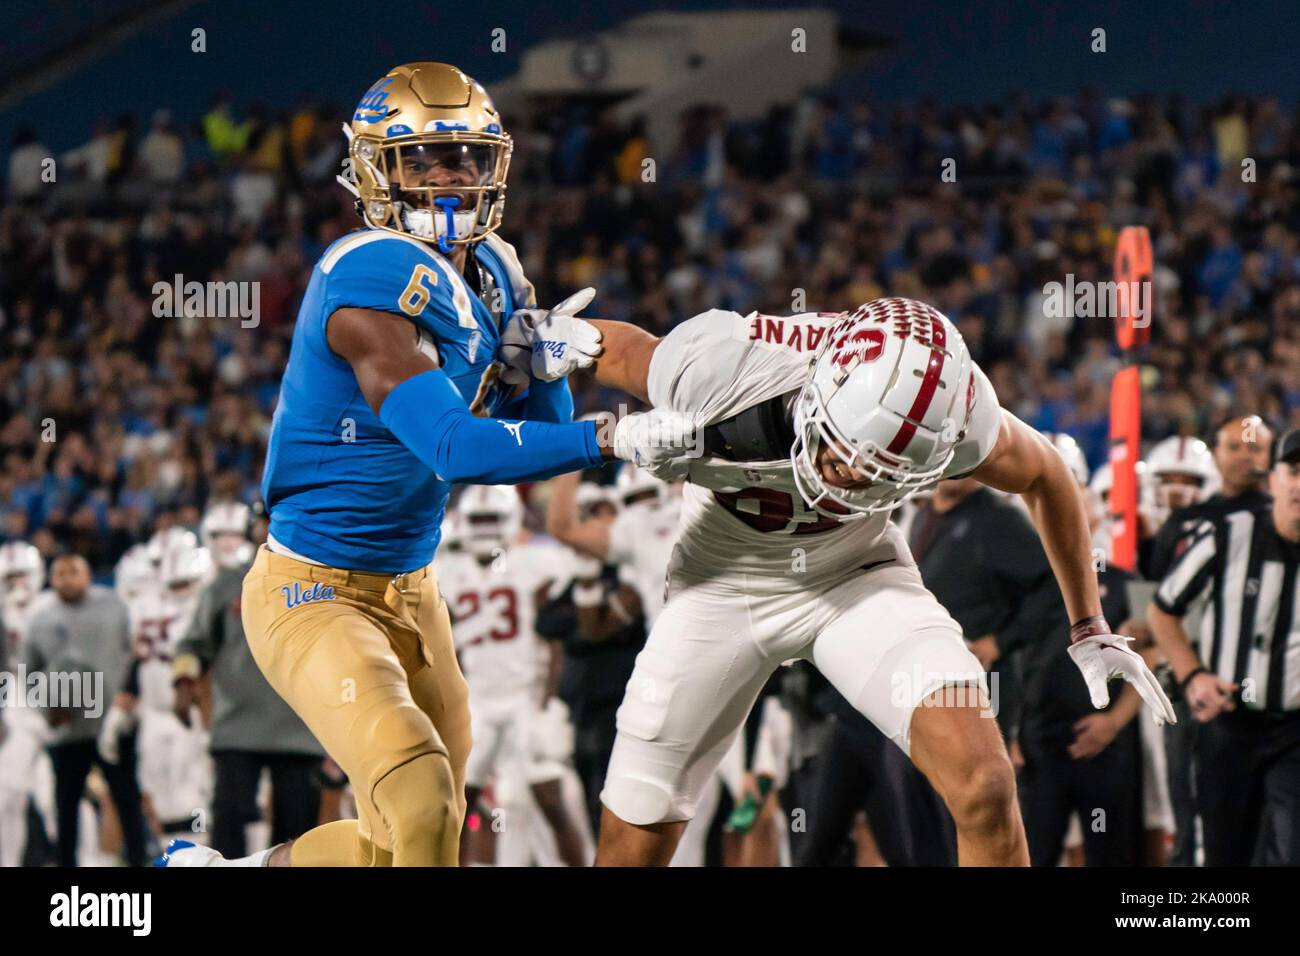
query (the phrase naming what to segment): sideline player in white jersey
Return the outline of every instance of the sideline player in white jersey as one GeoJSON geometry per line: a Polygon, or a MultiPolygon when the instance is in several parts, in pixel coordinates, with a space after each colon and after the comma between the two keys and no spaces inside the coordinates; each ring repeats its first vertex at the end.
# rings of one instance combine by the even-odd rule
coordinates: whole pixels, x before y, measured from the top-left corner
{"type": "Polygon", "coordinates": [[[194,718],[185,726],[174,712],[173,659],[176,645],[185,632],[205,585],[210,581],[215,571],[210,551],[197,545],[191,531],[177,534],[164,533],[158,563],[158,587],[142,589],[128,605],[131,620],[135,675],[134,692],[128,691],[113,709],[123,716],[111,716],[101,734],[100,747],[105,759],[116,761],[116,739],[138,721],[139,781],[146,803],[146,814],[158,833],[192,832],[196,814],[210,806],[213,778],[206,732],[194,718]]]}
{"type": "Polygon", "coordinates": [[[913,493],[946,478],[971,475],[989,486],[1024,495],[1061,588],[1072,625],[1070,650],[1098,708],[1108,703],[1107,678],[1123,675],[1164,720],[1173,720],[1173,709],[1139,656],[1105,625],[1086,518],[1070,472],[1045,437],[1003,410],[953,324],[930,305],[886,297],[844,314],[777,317],[712,310],[685,322],[661,340],[620,323],[592,321],[604,338],[596,379],[656,406],[639,425],[635,458],[664,478],[686,477],[681,534],[671,562],[668,600],[639,659],[618,718],[619,732],[604,791],[598,866],[667,863],[707,780],[734,738],[765,681],[785,659],[806,658],[925,773],[954,815],[962,864],[1026,865],[1028,856],[1008,753],[989,710],[983,673],[956,623],[923,585],[906,544],[886,514],[913,493]],[[698,429],[696,457],[679,454],[683,414],[698,429]]]}
{"type": "MultiPolygon", "coordinates": [[[[1113,522],[1110,516],[1110,496],[1113,485],[1113,471],[1110,463],[1106,462],[1097,468],[1090,478],[1088,487],[1090,495],[1101,514],[1101,521],[1094,526],[1093,543],[1095,549],[1100,549],[1109,555],[1113,536],[1113,522]]],[[[1146,461],[1138,460],[1135,468],[1138,485],[1139,515],[1139,541],[1153,537],[1158,527],[1152,517],[1155,507],[1155,498],[1146,469],[1146,461]]]]}
{"type": "Polygon", "coordinates": [[[253,559],[255,547],[250,539],[253,516],[249,505],[236,501],[214,503],[207,509],[201,521],[199,537],[202,545],[210,554],[213,562],[217,568],[237,568],[246,566],[253,559]]]}
{"type": "Polygon", "coordinates": [[[490,817],[498,827],[502,811],[509,836],[502,843],[514,849],[497,860],[508,863],[527,862],[530,845],[521,819],[529,810],[518,806],[530,796],[553,831],[561,859],[570,867],[585,863],[582,835],[564,800],[563,779],[572,748],[572,733],[563,704],[553,693],[558,678],[551,645],[537,637],[535,626],[537,611],[566,564],[563,553],[554,546],[516,542],[522,526],[522,502],[512,485],[466,487],[457,505],[459,535],[464,551],[437,556],[438,584],[451,615],[459,661],[469,687],[472,746],[466,766],[467,806],[476,807],[485,787],[494,781],[501,807],[490,817]],[[510,794],[514,808],[504,802],[510,794]]]}
{"type": "MultiPolygon", "coordinates": [[[[1208,463],[1199,456],[1192,439],[1172,438],[1161,441],[1138,467],[1142,520],[1148,529],[1158,528],[1173,511],[1205,499],[1217,485],[1218,471],[1207,449],[1208,463]]],[[[1163,860],[1166,835],[1175,830],[1164,731],[1149,708],[1143,708],[1138,715],[1142,757],[1143,828],[1148,864],[1163,860]]],[[[1114,483],[1110,463],[1106,463],[1084,485],[1094,537],[1094,550],[1110,562],[1112,553],[1112,535],[1109,518],[1109,494],[1114,483]]],[[[1135,637],[1139,639],[1138,648],[1149,665],[1155,666],[1161,658],[1145,620],[1145,609],[1133,608],[1135,637]]],[[[1065,845],[1069,848],[1082,846],[1082,820],[1073,817],[1065,845]]],[[[1199,614],[1200,605],[1191,613],[1199,614]]]]}
{"type": "Polygon", "coordinates": [[[1145,459],[1145,473],[1151,486],[1151,499],[1147,516],[1157,529],[1174,511],[1206,500],[1220,488],[1221,480],[1213,455],[1204,441],[1195,437],[1174,436],[1165,439],[1155,445],[1145,459]]]}
{"type": "MultiPolygon", "coordinates": [[[[20,866],[27,839],[27,809],[29,797],[34,799],[50,837],[57,822],[54,805],[54,780],[49,758],[45,751],[46,723],[38,710],[7,701],[8,706],[0,711],[0,867],[20,866]]],[[[30,617],[49,597],[49,592],[43,590],[46,576],[45,564],[37,548],[25,542],[14,541],[0,545],[0,618],[4,626],[5,653],[2,658],[11,668],[23,659],[22,646],[30,617]]]]}
{"type": "Polygon", "coordinates": [[[148,545],[141,543],[131,546],[119,559],[114,571],[114,587],[116,592],[129,607],[134,600],[147,590],[154,589],[158,587],[157,568],[150,557],[148,545]]]}
{"type": "Polygon", "coordinates": [[[620,581],[633,587],[640,597],[648,626],[652,626],[664,604],[666,570],[675,544],[682,501],[670,484],[630,463],[620,468],[614,490],[618,511],[613,523],[593,518],[579,518],[579,471],[561,476],[551,481],[552,497],[547,512],[547,532],[579,553],[619,567],[620,581]]]}

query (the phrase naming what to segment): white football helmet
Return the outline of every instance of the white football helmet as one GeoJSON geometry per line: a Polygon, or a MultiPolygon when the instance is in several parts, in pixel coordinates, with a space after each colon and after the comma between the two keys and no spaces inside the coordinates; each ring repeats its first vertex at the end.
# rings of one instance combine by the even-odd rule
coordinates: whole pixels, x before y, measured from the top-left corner
{"type": "Polygon", "coordinates": [[[465,489],[458,503],[465,549],[477,557],[484,558],[493,556],[498,550],[508,547],[522,527],[523,507],[515,487],[508,485],[475,485],[465,489]]]}
{"type": "Polygon", "coordinates": [[[791,451],[794,482],[807,505],[821,513],[843,519],[892,510],[917,491],[941,479],[968,425],[975,394],[975,369],[961,335],[947,318],[926,303],[904,298],[880,298],[864,304],[833,326],[812,362],[809,377],[793,404],[795,438],[791,451]],[[853,491],[826,483],[816,463],[821,448],[829,447],[852,477],[870,484],[853,491]]]}
{"type": "Polygon", "coordinates": [[[1045,433],[1053,445],[1060,454],[1079,485],[1083,487],[1089,487],[1089,469],[1083,452],[1073,437],[1065,433],[1059,432],[1045,433]]]}
{"type": "Polygon", "coordinates": [[[190,545],[181,540],[176,540],[165,549],[159,568],[159,576],[164,587],[172,592],[206,581],[215,569],[211,554],[206,548],[190,545]]]}
{"type": "Polygon", "coordinates": [[[224,568],[241,567],[253,558],[253,547],[249,538],[252,516],[251,509],[240,501],[215,503],[206,510],[200,525],[200,538],[203,547],[209,551],[217,565],[224,568]]]}
{"type": "Polygon", "coordinates": [[[1107,462],[1100,466],[1092,475],[1089,486],[1103,504],[1107,504],[1110,492],[1113,486],[1113,475],[1111,463],[1107,462]]]}
{"type": "Polygon", "coordinates": [[[652,508],[658,507],[666,500],[668,484],[648,471],[641,469],[630,463],[625,463],[618,473],[615,486],[617,497],[616,504],[621,509],[641,505],[652,508]]]}
{"type": "Polygon", "coordinates": [[[1165,517],[1172,511],[1204,500],[1219,487],[1220,477],[1211,451],[1201,439],[1176,436],[1165,439],[1154,446],[1146,460],[1146,474],[1152,479],[1154,504],[1158,516],[1165,517]]]}
{"type": "MultiPolygon", "coordinates": [[[[617,510],[618,502],[608,487],[591,482],[581,482],[577,490],[576,503],[580,519],[589,518],[596,507],[602,504],[607,504],[617,510]]],[[[628,465],[627,469],[635,466],[628,465]]]]}
{"type": "Polygon", "coordinates": [[[135,599],[140,593],[157,584],[156,569],[154,563],[150,558],[148,544],[136,544],[127,550],[119,560],[114,573],[114,587],[120,597],[129,602],[135,599]]]}
{"type": "Polygon", "coordinates": [[[38,549],[29,543],[18,541],[11,541],[0,546],[0,597],[21,601],[29,600],[44,588],[46,573],[45,565],[38,549]]]}
{"type": "Polygon", "coordinates": [[[462,516],[456,509],[447,508],[440,526],[439,552],[452,553],[464,551],[464,521],[462,516]]]}
{"type": "Polygon", "coordinates": [[[198,539],[194,533],[185,528],[178,526],[174,526],[156,532],[149,540],[147,544],[147,552],[149,559],[157,569],[161,564],[165,551],[174,545],[183,543],[192,548],[199,546],[198,539]]]}
{"type": "MultiPolygon", "coordinates": [[[[1110,462],[1105,462],[1093,473],[1088,486],[1104,504],[1108,504],[1109,498],[1113,485],[1113,471],[1110,462]]],[[[1146,489],[1149,483],[1147,479],[1147,463],[1140,460],[1136,464],[1135,469],[1139,487],[1139,497],[1140,501],[1147,495],[1146,489]]]]}

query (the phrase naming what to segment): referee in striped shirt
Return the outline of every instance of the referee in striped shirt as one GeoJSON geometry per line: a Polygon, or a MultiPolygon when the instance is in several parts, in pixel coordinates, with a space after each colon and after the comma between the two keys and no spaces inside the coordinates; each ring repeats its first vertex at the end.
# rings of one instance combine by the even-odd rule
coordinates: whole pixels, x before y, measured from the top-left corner
{"type": "Polygon", "coordinates": [[[1211,518],[1197,525],[1185,549],[1161,581],[1148,617],[1152,630],[1184,693],[1194,718],[1203,725],[1197,741],[1197,805],[1202,818],[1206,865],[1300,865],[1300,621],[1297,598],[1300,575],[1300,432],[1297,428],[1278,439],[1269,476],[1272,503],[1211,518]],[[1180,619],[1201,595],[1208,600],[1199,635],[1203,658],[1193,649],[1180,619]]]}

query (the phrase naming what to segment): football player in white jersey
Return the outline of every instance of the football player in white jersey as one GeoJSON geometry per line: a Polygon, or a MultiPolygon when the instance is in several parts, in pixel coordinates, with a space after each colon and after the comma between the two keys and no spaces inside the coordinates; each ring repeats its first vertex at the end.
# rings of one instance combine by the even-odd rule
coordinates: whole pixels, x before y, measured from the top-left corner
{"type": "Polygon", "coordinates": [[[1145,461],[1145,472],[1153,489],[1147,516],[1157,529],[1178,509],[1202,502],[1218,490],[1221,483],[1214,457],[1205,442],[1197,438],[1174,436],[1161,441],[1152,448],[1145,461]]]}
{"type": "MultiPolygon", "coordinates": [[[[437,556],[439,587],[451,614],[459,660],[469,688],[472,746],[466,768],[467,805],[474,809],[485,787],[495,779],[499,800],[513,791],[517,800],[531,797],[552,829],[561,859],[569,866],[583,866],[586,856],[577,822],[565,806],[563,780],[572,748],[572,735],[563,704],[553,693],[557,679],[551,646],[535,633],[536,614],[564,563],[564,555],[556,547],[517,541],[522,524],[522,502],[513,486],[468,486],[459,499],[456,519],[463,550],[437,556]]],[[[492,811],[493,830],[516,828],[504,842],[525,856],[523,860],[498,857],[501,862],[526,863],[529,845],[521,818],[529,814],[504,806],[492,811]]]]}
{"type": "Polygon", "coordinates": [[[193,532],[186,528],[178,526],[173,526],[155,532],[150,538],[146,545],[146,552],[155,569],[160,569],[164,555],[169,548],[183,544],[193,547],[198,547],[200,543],[198,538],[193,532]]]}
{"type": "MultiPolygon", "coordinates": [[[[1113,522],[1110,516],[1110,495],[1113,485],[1113,471],[1110,463],[1106,462],[1097,468],[1088,482],[1089,496],[1100,513],[1101,519],[1094,527],[1093,542],[1095,548],[1110,556],[1113,538],[1113,522]]],[[[1152,537],[1159,528],[1152,516],[1155,509],[1155,498],[1150,480],[1147,474],[1145,461],[1139,460],[1135,467],[1138,486],[1139,514],[1139,540],[1143,541],[1152,537]]]]}
{"type": "Polygon", "coordinates": [[[197,812],[209,807],[213,780],[205,730],[193,718],[187,727],[174,713],[173,662],[175,646],[185,632],[202,591],[215,572],[210,551],[197,545],[193,533],[170,528],[159,541],[158,587],[143,589],[129,604],[135,660],[135,690],[116,702],[101,734],[100,747],[106,760],[115,761],[118,736],[138,721],[139,778],[148,817],[159,834],[173,832],[197,833],[193,827],[197,812]]]}
{"type": "MultiPolygon", "coordinates": [[[[12,703],[0,712],[0,867],[20,866],[27,839],[27,808],[29,796],[33,798],[48,830],[55,824],[52,769],[44,748],[46,724],[39,711],[12,703]]],[[[15,541],[0,545],[0,615],[4,628],[5,654],[1,656],[11,667],[24,658],[21,649],[30,617],[48,597],[49,592],[43,592],[46,574],[44,561],[37,548],[28,543],[15,541]]]]}
{"type": "Polygon", "coordinates": [[[681,534],[670,565],[669,595],[629,683],[604,792],[597,865],[666,864],[696,805],[700,790],[735,737],[763,684],[783,660],[808,658],[848,700],[910,756],[943,797],[956,822],[962,864],[1028,864],[1028,855],[1008,753],[989,709],[982,671],[953,619],[924,587],[904,541],[887,514],[915,491],[967,474],[996,489],[1023,494],[1059,582],[1072,625],[1070,650],[1097,707],[1106,706],[1109,676],[1128,678],[1162,719],[1173,720],[1171,705],[1141,659],[1102,618],[1087,522],[1071,473],[1046,438],[1005,411],[952,323],[930,305],[886,297],[844,314],[779,317],[711,310],[680,325],[662,340],[618,322],[592,321],[604,337],[596,380],[650,402],[655,408],[637,427],[634,458],[664,478],[686,477],[681,534]],[[681,456],[683,419],[696,428],[696,455],[681,456]]]}
{"type": "Polygon", "coordinates": [[[251,509],[245,503],[234,501],[214,504],[207,509],[200,524],[200,538],[202,545],[209,553],[217,568],[237,568],[246,566],[253,558],[255,548],[250,538],[253,517],[251,509]]]}
{"type": "Polygon", "coordinates": [[[114,587],[119,596],[130,606],[143,592],[158,586],[157,568],[150,556],[148,544],[135,544],[127,550],[118,561],[114,571],[114,587]]]}
{"type": "Polygon", "coordinates": [[[551,482],[552,496],[547,512],[547,532],[579,553],[619,567],[621,582],[632,586],[640,597],[648,626],[652,626],[664,604],[666,571],[676,539],[681,502],[668,483],[628,463],[619,472],[614,490],[619,512],[612,523],[598,518],[580,519],[579,484],[580,472],[559,476],[551,482]]]}

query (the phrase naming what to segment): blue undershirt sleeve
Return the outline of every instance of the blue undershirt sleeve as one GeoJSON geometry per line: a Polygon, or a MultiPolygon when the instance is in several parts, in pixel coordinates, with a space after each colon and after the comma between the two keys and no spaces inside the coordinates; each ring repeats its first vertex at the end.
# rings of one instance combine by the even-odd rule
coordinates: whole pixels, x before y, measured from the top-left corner
{"type": "Polygon", "coordinates": [[[509,484],[542,480],[561,474],[605,463],[596,439],[594,422],[562,423],[475,417],[443,370],[433,369],[407,379],[391,391],[378,411],[382,423],[413,453],[443,480],[459,483],[484,484],[509,484]]]}
{"type": "Polygon", "coordinates": [[[498,411],[504,417],[517,417],[539,422],[566,423],[572,421],[574,409],[573,397],[566,378],[550,382],[530,381],[528,391],[520,398],[512,400],[498,411]]]}

